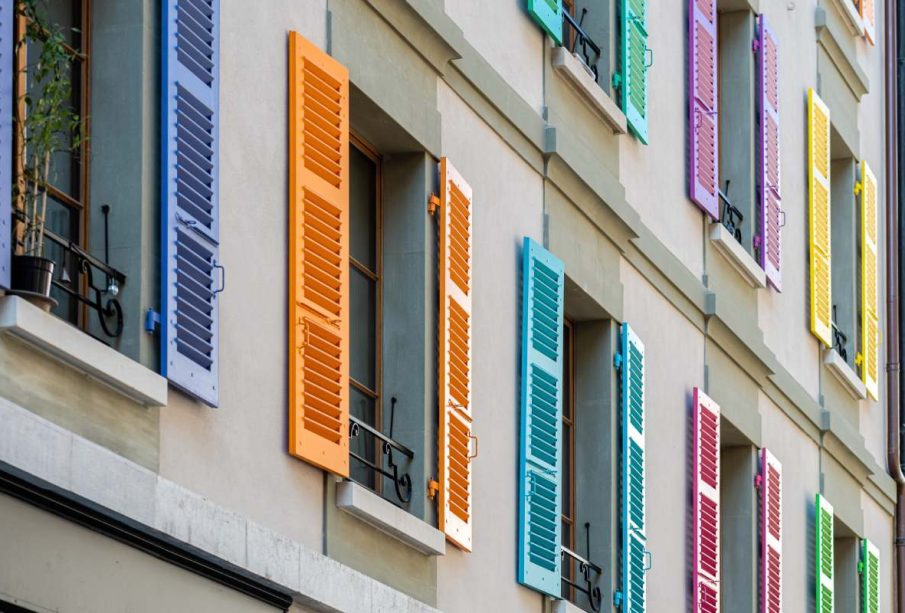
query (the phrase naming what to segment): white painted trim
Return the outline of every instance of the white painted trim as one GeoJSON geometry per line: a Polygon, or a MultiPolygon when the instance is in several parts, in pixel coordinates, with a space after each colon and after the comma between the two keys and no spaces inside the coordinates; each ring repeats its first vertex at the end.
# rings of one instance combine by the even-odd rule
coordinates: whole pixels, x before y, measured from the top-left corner
{"type": "Polygon", "coordinates": [[[593,74],[584,62],[576,55],[569,52],[565,47],[555,47],[553,51],[552,62],[554,70],[568,82],[576,91],[584,103],[596,114],[607,123],[616,134],[625,134],[627,130],[627,121],[625,116],[618,106],[594,80],[593,74]]]}
{"type": "Polygon", "coordinates": [[[7,295],[0,297],[0,331],[14,336],[31,345],[60,362],[86,374],[132,400],[148,406],[166,406],[168,389],[166,379],[59,318],[44,311],[18,296],[7,295]]]}
{"type": "Polygon", "coordinates": [[[866,386],[851,367],[841,356],[835,349],[823,349],[823,362],[828,368],[831,373],[841,382],[848,393],[857,400],[861,400],[866,398],[866,386]]]}
{"type": "Polygon", "coordinates": [[[369,524],[422,553],[428,555],[445,555],[446,538],[443,533],[399,507],[395,505],[358,483],[343,480],[336,483],[336,504],[338,508],[369,524]]]}
{"type": "Polygon", "coordinates": [[[709,232],[709,237],[719,253],[723,256],[751,287],[758,289],[766,288],[766,276],[764,270],[757,264],[753,258],[720,222],[711,222],[709,232]]]}

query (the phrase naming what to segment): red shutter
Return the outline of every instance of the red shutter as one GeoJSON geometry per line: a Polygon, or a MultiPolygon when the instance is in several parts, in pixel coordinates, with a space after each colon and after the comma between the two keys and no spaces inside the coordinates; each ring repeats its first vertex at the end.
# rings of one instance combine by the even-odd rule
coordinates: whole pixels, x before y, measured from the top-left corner
{"type": "Polygon", "coordinates": [[[690,39],[688,74],[690,93],[688,101],[689,107],[689,137],[690,141],[689,180],[690,198],[714,219],[719,218],[718,182],[719,178],[717,57],[716,0],[688,0],[690,39]]]}
{"type": "Polygon", "coordinates": [[[720,449],[720,407],[699,389],[695,387],[693,401],[693,437],[692,460],[694,541],[693,552],[694,583],[693,588],[693,612],[698,613],[718,613],[720,609],[720,449]]]}
{"type": "Polygon", "coordinates": [[[761,499],[761,609],[762,613],[782,613],[782,577],[781,568],[782,546],[782,502],[781,483],[782,465],[766,448],[761,453],[760,495],[761,499]]]}

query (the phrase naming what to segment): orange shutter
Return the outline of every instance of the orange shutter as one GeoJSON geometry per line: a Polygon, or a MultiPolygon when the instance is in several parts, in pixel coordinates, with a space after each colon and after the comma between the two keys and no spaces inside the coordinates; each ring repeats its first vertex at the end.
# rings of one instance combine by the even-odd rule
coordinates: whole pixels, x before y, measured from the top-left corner
{"type": "Polygon", "coordinates": [[[451,542],[469,552],[472,546],[472,450],[471,361],[472,250],[472,190],[445,157],[440,163],[441,202],[439,212],[439,373],[439,527],[451,542]]]}
{"type": "Polygon", "coordinates": [[[349,422],[349,251],[348,210],[349,94],[348,73],[344,67],[297,33],[290,32],[289,51],[289,160],[290,182],[289,205],[289,448],[290,454],[341,476],[349,476],[348,430],[349,422]]]}

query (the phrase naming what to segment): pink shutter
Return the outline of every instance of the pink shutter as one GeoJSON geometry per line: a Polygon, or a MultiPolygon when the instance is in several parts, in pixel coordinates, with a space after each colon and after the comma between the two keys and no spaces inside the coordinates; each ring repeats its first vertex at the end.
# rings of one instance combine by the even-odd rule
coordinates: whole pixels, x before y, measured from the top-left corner
{"type": "Polygon", "coordinates": [[[690,199],[714,219],[719,218],[718,182],[719,178],[717,57],[716,0],[688,0],[690,50],[688,54],[689,103],[689,136],[690,140],[689,173],[690,199]]]}
{"type": "Polygon", "coordinates": [[[758,18],[758,35],[755,47],[757,51],[757,112],[759,136],[759,157],[757,185],[759,212],[758,246],[760,263],[770,284],[777,290],[781,290],[781,202],[780,141],[778,43],[762,14],[758,18]]]}
{"type": "Polygon", "coordinates": [[[761,499],[761,613],[782,613],[782,578],[781,567],[782,545],[782,505],[781,482],[782,468],[780,462],[765,448],[761,453],[760,495],[761,499]]]}
{"type": "Polygon", "coordinates": [[[694,570],[693,609],[694,613],[718,613],[720,609],[720,515],[719,511],[720,497],[720,407],[699,389],[695,387],[693,398],[693,445],[692,449],[693,463],[692,471],[693,489],[693,499],[692,503],[694,527],[693,566],[694,570]]]}

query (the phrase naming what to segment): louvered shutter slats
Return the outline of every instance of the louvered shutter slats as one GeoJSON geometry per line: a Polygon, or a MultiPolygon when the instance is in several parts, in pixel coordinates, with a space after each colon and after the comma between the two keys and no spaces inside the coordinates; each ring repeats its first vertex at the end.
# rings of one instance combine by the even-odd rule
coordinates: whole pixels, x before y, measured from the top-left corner
{"type": "Polygon", "coordinates": [[[808,90],[808,154],[810,253],[810,297],[811,331],[826,347],[832,347],[832,317],[830,199],[830,111],[812,89],[808,90]]]}
{"type": "Polygon", "coordinates": [[[690,41],[689,58],[689,133],[690,139],[689,174],[690,198],[714,220],[719,219],[719,199],[718,194],[719,166],[717,45],[716,26],[717,13],[715,0],[688,0],[690,41]]]}
{"type": "Polygon", "coordinates": [[[439,269],[440,300],[438,344],[439,348],[439,527],[453,544],[467,551],[472,549],[472,463],[473,449],[471,389],[472,345],[472,189],[447,159],[442,157],[440,165],[441,202],[439,210],[439,269]]]}
{"type": "Polygon", "coordinates": [[[622,81],[620,86],[621,104],[629,128],[642,143],[648,143],[648,63],[647,0],[621,0],[621,25],[622,29],[621,46],[621,71],[622,81]]]}
{"type": "Polygon", "coordinates": [[[763,448],[761,452],[760,471],[760,512],[761,568],[760,576],[761,588],[761,613],[782,613],[782,465],[769,450],[763,448]]]}
{"type": "Polygon", "coordinates": [[[562,44],[563,22],[563,9],[562,0],[528,0],[527,6],[529,13],[541,27],[554,41],[558,45],[562,44]]]}
{"type": "Polygon", "coordinates": [[[818,613],[834,613],[834,513],[832,505],[820,494],[816,495],[816,609],[818,613]]]}
{"type": "Polygon", "coordinates": [[[699,389],[695,388],[693,394],[693,420],[692,471],[693,489],[692,512],[694,524],[693,535],[694,540],[693,561],[694,576],[693,597],[694,602],[693,611],[699,613],[718,613],[720,609],[720,511],[720,407],[699,389]]]}
{"type": "Polygon", "coordinates": [[[861,561],[860,569],[861,575],[861,613],[880,613],[880,554],[878,548],[866,538],[862,542],[861,561]]]}
{"type": "Polygon", "coordinates": [[[161,370],[173,385],[211,406],[217,406],[219,399],[219,308],[218,293],[223,282],[219,265],[219,0],[165,0],[163,14],[162,126],[164,182],[162,186],[162,308],[165,321],[161,327],[161,370]]]}
{"type": "Polygon", "coordinates": [[[523,278],[519,487],[519,533],[518,578],[520,583],[554,597],[560,597],[561,561],[561,527],[560,514],[562,495],[562,437],[564,270],[562,262],[534,241],[526,237],[523,244],[522,271],[523,278]]]}
{"type": "Polygon", "coordinates": [[[757,191],[759,211],[759,226],[756,241],[759,253],[759,262],[765,272],[768,281],[776,290],[781,290],[781,236],[782,214],[779,99],[779,53],[777,41],[762,14],[758,18],[756,75],[757,79],[758,174],[757,179],[757,191]]]}
{"type": "Polygon", "coordinates": [[[348,149],[349,145],[348,76],[345,68],[296,32],[290,32],[289,57],[290,252],[289,269],[289,450],[292,455],[340,476],[349,475],[349,242],[348,149]]]}
{"type": "Polygon", "coordinates": [[[879,319],[880,315],[879,294],[879,281],[878,208],[878,187],[876,178],[867,163],[863,161],[861,165],[861,215],[862,293],[861,315],[862,319],[862,378],[869,394],[875,400],[879,399],[880,340],[879,319]]]}

